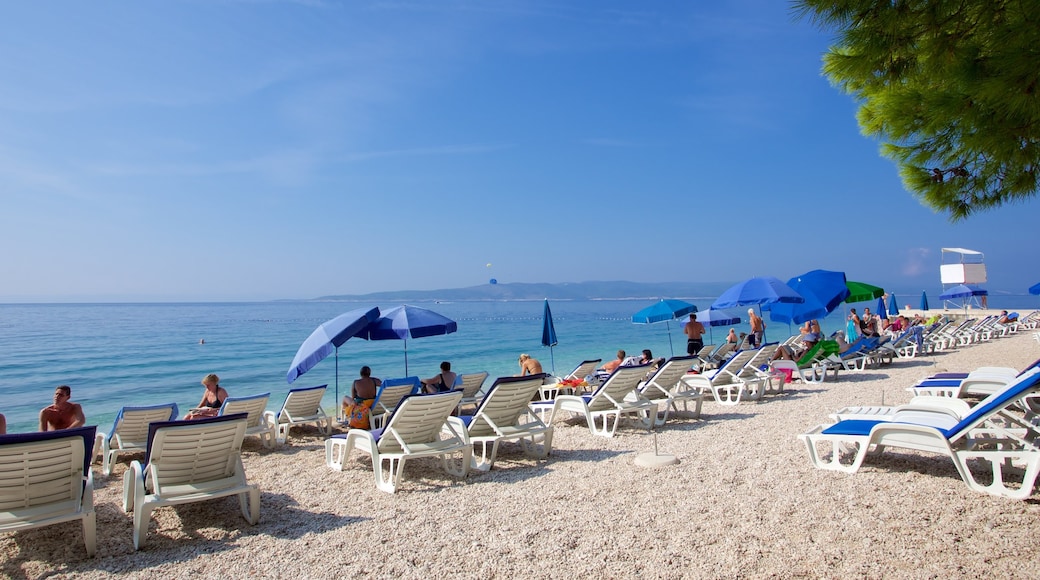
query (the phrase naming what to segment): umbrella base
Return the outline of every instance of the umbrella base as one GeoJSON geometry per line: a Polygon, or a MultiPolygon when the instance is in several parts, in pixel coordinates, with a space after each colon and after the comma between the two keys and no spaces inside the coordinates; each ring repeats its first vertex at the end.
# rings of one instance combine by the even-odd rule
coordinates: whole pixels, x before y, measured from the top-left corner
{"type": "Polygon", "coordinates": [[[645,452],[637,455],[634,460],[635,465],[641,467],[656,468],[670,466],[679,464],[680,462],[676,456],[669,454],[662,454],[651,452],[645,452]]]}

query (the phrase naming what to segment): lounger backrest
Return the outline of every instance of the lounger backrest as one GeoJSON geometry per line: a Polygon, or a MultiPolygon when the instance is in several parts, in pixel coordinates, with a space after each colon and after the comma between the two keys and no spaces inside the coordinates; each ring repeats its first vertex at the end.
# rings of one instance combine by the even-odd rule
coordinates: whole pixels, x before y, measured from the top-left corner
{"type": "Polygon", "coordinates": [[[419,389],[419,381],[417,377],[409,377],[404,379],[389,379],[383,382],[377,393],[376,400],[373,407],[377,414],[393,412],[398,406],[402,399],[409,395],[418,393],[419,389]]]}
{"type": "Polygon", "coordinates": [[[85,479],[89,471],[96,430],[96,425],[66,430],[0,435],[0,530],[7,525],[16,526],[18,522],[35,520],[51,511],[54,515],[77,512],[80,508],[85,479]]]}
{"type": "Polygon", "coordinates": [[[593,360],[585,360],[578,364],[573,371],[564,378],[565,380],[572,379],[584,380],[588,376],[594,373],[596,368],[600,365],[603,359],[595,359],[593,360]]]}
{"type": "Polygon", "coordinates": [[[458,405],[462,397],[462,390],[454,390],[449,392],[425,395],[419,394],[410,395],[403,398],[388,420],[385,427],[379,435],[377,445],[381,453],[393,453],[405,450],[405,446],[412,447],[433,442],[439,440],[441,431],[449,415],[458,405]]]}
{"type": "Polygon", "coordinates": [[[176,419],[179,411],[176,402],[159,405],[121,408],[116,417],[111,430],[107,435],[109,442],[114,438],[121,442],[134,443],[143,448],[147,440],[149,423],[157,421],[168,421],[176,419]]]}
{"type": "Polygon", "coordinates": [[[221,407],[219,414],[221,416],[243,413],[247,413],[247,428],[252,428],[258,426],[261,422],[269,401],[270,393],[261,394],[243,397],[227,397],[221,407]]]}
{"type": "Polygon", "coordinates": [[[651,399],[667,398],[666,392],[670,392],[689,371],[697,357],[693,356],[684,357],[673,357],[664,362],[652,376],[647,380],[640,393],[651,399]]]}
{"type": "Polygon", "coordinates": [[[542,385],[545,373],[515,377],[501,377],[496,379],[481,402],[468,426],[469,435],[474,437],[495,434],[495,427],[506,427],[515,425],[520,415],[527,412],[529,403],[542,385]]]}
{"type": "Polygon", "coordinates": [[[955,440],[967,434],[980,423],[994,413],[1007,407],[1010,403],[1031,393],[1040,390],[1040,368],[1034,368],[1018,378],[1016,382],[1008,388],[991,394],[976,405],[971,413],[945,432],[948,439],[955,440]]]}
{"type": "Polygon", "coordinates": [[[645,364],[617,368],[592,395],[587,404],[590,411],[597,411],[613,408],[630,393],[635,390],[645,377],[650,364],[645,364]]]}
{"type": "Polygon", "coordinates": [[[463,390],[463,399],[472,399],[480,390],[489,375],[487,371],[482,372],[458,375],[456,385],[463,390]]]}
{"type": "Polygon", "coordinates": [[[186,421],[155,422],[150,425],[145,460],[150,480],[153,485],[167,486],[172,485],[192,485],[225,479],[234,475],[236,464],[240,459],[241,448],[246,429],[247,414],[241,413],[210,418],[186,421]]]}
{"type": "Polygon", "coordinates": [[[312,387],[297,389],[293,389],[288,392],[286,399],[278,415],[279,419],[288,418],[293,418],[297,419],[314,416],[317,412],[321,405],[321,401],[327,389],[327,384],[312,387]]]}

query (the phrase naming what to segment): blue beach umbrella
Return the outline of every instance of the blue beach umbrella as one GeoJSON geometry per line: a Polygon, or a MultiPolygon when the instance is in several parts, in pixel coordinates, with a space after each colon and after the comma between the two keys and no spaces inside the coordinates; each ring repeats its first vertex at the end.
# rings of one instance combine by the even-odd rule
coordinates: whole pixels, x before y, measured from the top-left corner
{"type": "Polygon", "coordinates": [[[888,314],[892,316],[896,316],[899,314],[899,310],[895,294],[889,295],[888,310],[888,314]]]}
{"type": "Polygon", "coordinates": [[[945,291],[938,297],[942,300],[952,300],[977,296],[984,296],[988,294],[986,290],[979,288],[975,288],[962,284],[960,284],[945,291]]]}
{"type": "Polygon", "coordinates": [[[316,328],[300,346],[291,364],[286,377],[288,383],[292,384],[299,376],[307,372],[331,353],[335,352],[336,358],[336,382],[335,393],[338,409],[338,348],[364,327],[378,319],[381,311],[376,307],[351,310],[323,323],[316,328]]]}
{"type": "Polygon", "coordinates": [[[793,322],[800,324],[810,320],[824,317],[834,310],[849,294],[845,274],[840,272],[821,270],[814,270],[788,280],[787,284],[806,300],[801,303],[783,303],[772,305],[770,309],[771,320],[789,324],[793,322]]]}
{"type": "Polygon", "coordinates": [[[920,306],[920,310],[924,311],[928,311],[929,307],[926,292],[922,291],[920,306]]]}
{"type": "Polygon", "coordinates": [[[651,324],[665,321],[669,339],[671,355],[674,356],[674,349],[670,332],[670,321],[694,313],[698,310],[696,306],[685,301],[672,299],[663,299],[652,305],[642,309],[633,315],[632,319],[633,323],[642,324],[651,324]]]}
{"type": "Polygon", "coordinates": [[[368,340],[404,340],[405,370],[405,375],[408,376],[407,339],[450,334],[457,331],[457,323],[449,318],[428,309],[407,305],[403,305],[383,312],[378,318],[356,332],[354,336],[368,340]]]}
{"type": "Polygon", "coordinates": [[[551,312],[549,304],[547,299],[545,299],[543,313],[542,346],[546,346],[550,348],[552,371],[555,376],[554,356],[552,349],[558,343],[551,312]]]}
{"type": "Polygon", "coordinates": [[[1028,292],[1033,295],[1040,295],[1040,283],[1038,283],[1028,288],[1028,292]]]}
{"type": "Polygon", "coordinates": [[[881,319],[888,319],[888,314],[886,308],[884,297],[879,297],[878,302],[876,307],[877,313],[881,319]]]}
{"type": "Polygon", "coordinates": [[[712,328],[718,326],[729,326],[741,323],[741,318],[726,311],[708,308],[708,310],[698,314],[698,321],[707,326],[709,330],[710,341],[713,343],[712,328]]]}
{"type": "Polygon", "coordinates": [[[777,278],[768,276],[750,278],[727,289],[710,307],[717,309],[723,309],[746,306],[758,306],[782,303],[804,303],[804,298],[794,290],[777,278]]]}

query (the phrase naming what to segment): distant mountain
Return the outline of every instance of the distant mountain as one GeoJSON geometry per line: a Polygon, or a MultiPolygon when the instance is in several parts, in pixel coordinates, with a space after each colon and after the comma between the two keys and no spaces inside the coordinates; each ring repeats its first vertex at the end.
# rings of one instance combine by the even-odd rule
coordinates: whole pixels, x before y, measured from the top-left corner
{"type": "Polygon", "coordinates": [[[551,284],[547,283],[524,283],[486,284],[463,288],[431,290],[412,290],[381,292],[359,295],[336,295],[314,298],[313,301],[390,301],[394,302],[417,301],[502,301],[541,300],[547,298],[553,300],[632,299],[674,298],[685,299],[715,298],[734,283],[730,282],[702,283],[646,283],[622,281],[590,281],[588,282],[551,284]]]}

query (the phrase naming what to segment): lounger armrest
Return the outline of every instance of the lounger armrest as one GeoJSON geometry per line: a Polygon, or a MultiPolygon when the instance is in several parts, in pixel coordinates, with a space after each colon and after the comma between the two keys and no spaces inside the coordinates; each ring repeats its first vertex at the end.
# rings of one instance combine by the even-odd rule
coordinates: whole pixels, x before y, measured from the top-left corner
{"type": "Polygon", "coordinates": [[[952,397],[956,398],[960,390],[960,386],[952,387],[948,386],[944,387],[935,386],[937,387],[910,387],[906,390],[916,396],[952,397]]]}

